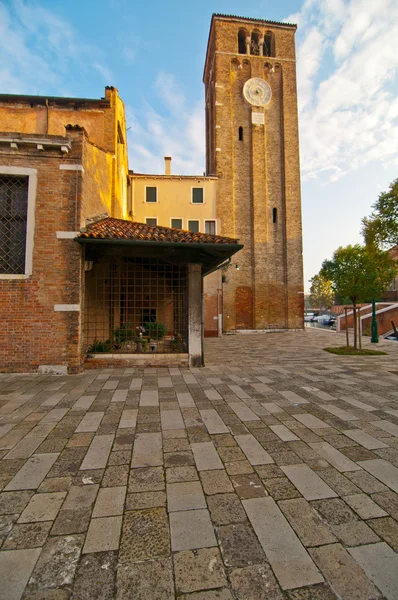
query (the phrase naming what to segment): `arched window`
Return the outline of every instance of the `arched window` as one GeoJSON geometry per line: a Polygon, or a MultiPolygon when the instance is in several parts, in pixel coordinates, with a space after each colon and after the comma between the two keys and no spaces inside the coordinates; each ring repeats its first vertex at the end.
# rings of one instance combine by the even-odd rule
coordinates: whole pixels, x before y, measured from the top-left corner
{"type": "Polygon", "coordinates": [[[239,141],[243,141],[243,127],[241,126],[240,125],[238,133],[239,139],[239,141]]]}
{"type": "Polygon", "coordinates": [[[275,55],[275,42],[273,33],[267,32],[264,37],[263,50],[263,55],[265,56],[274,57],[275,55]]]}
{"type": "Polygon", "coordinates": [[[260,34],[257,32],[252,32],[251,38],[251,42],[250,51],[251,55],[260,55],[260,49],[259,42],[260,34]]]}
{"type": "Polygon", "coordinates": [[[273,223],[276,223],[277,221],[277,208],[273,208],[273,223]]]}
{"type": "Polygon", "coordinates": [[[246,40],[247,34],[245,30],[239,30],[238,35],[238,50],[239,54],[246,54],[246,40]]]}

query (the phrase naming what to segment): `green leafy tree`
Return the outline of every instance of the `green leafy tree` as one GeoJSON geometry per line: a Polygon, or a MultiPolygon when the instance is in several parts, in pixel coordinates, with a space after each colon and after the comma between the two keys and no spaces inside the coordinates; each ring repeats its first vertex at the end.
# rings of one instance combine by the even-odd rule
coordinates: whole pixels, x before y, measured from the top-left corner
{"type": "Polygon", "coordinates": [[[388,191],[380,194],[378,199],[373,206],[373,211],[369,217],[365,217],[362,221],[362,231],[367,247],[375,246],[381,249],[384,249],[392,246],[398,244],[398,179],[395,179],[390,185],[388,191]]]}
{"type": "Polygon", "coordinates": [[[334,253],[332,259],[323,262],[320,274],[332,282],[332,288],[337,295],[349,298],[353,306],[354,328],[354,347],[356,350],[358,337],[357,326],[357,304],[369,301],[373,298],[377,298],[394,278],[396,270],[395,264],[388,252],[384,252],[376,248],[367,248],[358,244],[353,246],[339,247],[334,253]]]}
{"type": "Polygon", "coordinates": [[[329,308],[333,303],[334,297],[334,293],[332,287],[332,282],[320,274],[317,274],[311,278],[310,298],[311,306],[320,310],[329,308]]]}

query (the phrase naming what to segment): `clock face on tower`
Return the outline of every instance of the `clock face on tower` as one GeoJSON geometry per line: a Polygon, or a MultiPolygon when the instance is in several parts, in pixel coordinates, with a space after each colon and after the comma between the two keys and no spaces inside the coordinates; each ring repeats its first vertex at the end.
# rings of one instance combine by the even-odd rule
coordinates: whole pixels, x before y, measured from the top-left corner
{"type": "Polygon", "coordinates": [[[255,106],[265,106],[270,102],[272,95],[271,87],[269,85],[264,79],[255,77],[248,80],[244,85],[243,90],[243,94],[246,101],[255,106]]]}

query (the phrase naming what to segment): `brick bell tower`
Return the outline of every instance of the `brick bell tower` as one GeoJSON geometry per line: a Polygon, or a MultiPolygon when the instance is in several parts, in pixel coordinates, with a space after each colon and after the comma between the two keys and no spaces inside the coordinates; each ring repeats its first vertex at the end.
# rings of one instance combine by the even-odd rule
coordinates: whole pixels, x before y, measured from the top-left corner
{"type": "Polygon", "coordinates": [[[295,25],[214,14],[211,23],[204,73],[206,96],[206,173],[219,176],[217,191],[217,218],[221,220],[221,235],[237,237],[244,246],[228,269],[223,289],[223,331],[239,329],[292,329],[303,328],[303,298],[302,236],[297,104],[295,57],[295,25]]]}

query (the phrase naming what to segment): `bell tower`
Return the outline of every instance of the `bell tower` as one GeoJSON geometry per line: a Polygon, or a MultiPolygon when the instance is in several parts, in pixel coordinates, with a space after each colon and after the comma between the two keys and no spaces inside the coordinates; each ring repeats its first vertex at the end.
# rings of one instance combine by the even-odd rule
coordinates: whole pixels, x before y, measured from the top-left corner
{"type": "Polygon", "coordinates": [[[204,73],[206,96],[206,174],[218,175],[217,200],[217,218],[221,220],[221,235],[239,238],[244,247],[229,268],[223,288],[223,331],[246,329],[303,329],[303,299],[302,238],[298,131],[295,55],[295,25],[214,14],[211,23],[204,73]]]}

